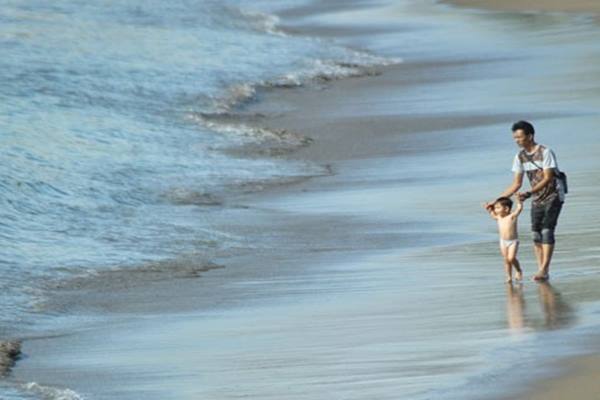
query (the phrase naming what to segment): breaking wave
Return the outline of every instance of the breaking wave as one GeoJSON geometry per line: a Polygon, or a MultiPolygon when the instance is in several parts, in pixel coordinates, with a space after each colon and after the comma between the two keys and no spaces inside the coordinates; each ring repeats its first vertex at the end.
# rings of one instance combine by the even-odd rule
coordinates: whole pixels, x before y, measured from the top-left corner
{"type": "Polygon", "coordinates": [[[240,15],[250,22],[253,27],[258,30],[267,33],[279,36],[287,36],[283,29],[279,28],[280,21],[279,17],[275,15],[271,14],[263,13],[258,11],[246,10],[239,10],[240,15]]]}
{"type": "Polygon", "coordinates": [[[300,147],[306,146],[312,143],[312,139],[301,134],[284,129],[275,129],[266,127],[259,125],[261,115],[253,115],[247,116],[239,114],[221,113],[212,114],[206,113],[200,113],[189,116],[191,118],[210,130],[222,134],[238,138],[238,144],[247,146],[252,144],[262,146],[262,150],[267,153],[292,151],[300,147]]]}
{"type": "Polygon", "coordinates": [[[261,125],[260,120],[265,116],[258,114],[249,115],[238,112],[243,106],[256,100],[260,93],[275,89],[288,89],[306,86],[321,86],[330,82],[343,79],[377,75],[381,73],[381,68],[390,65],[401,63],[401,59],[375,56],[367,52],[350,49],[346,49],[346,57],[342,60],[314,59],[302,68],[295,71],[283,74],[272,79],[255,82],[246,82],[233,84],[218,95],[211,98],[208,106],[209,112],[192,112],[187,115],[188,119],[196,122],[211,131],[227,135],[247,142],[254,140],[263,144],[277,144],[274,149],[267,146],[260,152],[269,155],[291,151],[296,148],[305,146],[311,143],[312,139],[297,133],[282,129],[272,129],[261,125]]]}
{"type": "Polygon", "coordinates": [[[303,68],[265,81],[239,83],[231,85],[219,95],[212,98],[211,113],[223,113],[232,112],[237,108],[256,99],[257,95],[260,91],[275,88],[295,88],[310,85],[317,85],[342,79],[379,75],[381,67],[397,64],[403,61],[397,58],[386,58],[372,55],[368,53],[351,50],[349,60],[335,60],[317,59],[310,62],[303,68]]]}
{"type": "Polygon", "coordinates": [[[67,388],[65,389],[60,389],[52,387],[39,384],[35,382],[31,382],[23,385],[23,389],[27,392],[31,393],[39,397],[44,400],[84,400],[84,397],[72,390],[67,388]]]}

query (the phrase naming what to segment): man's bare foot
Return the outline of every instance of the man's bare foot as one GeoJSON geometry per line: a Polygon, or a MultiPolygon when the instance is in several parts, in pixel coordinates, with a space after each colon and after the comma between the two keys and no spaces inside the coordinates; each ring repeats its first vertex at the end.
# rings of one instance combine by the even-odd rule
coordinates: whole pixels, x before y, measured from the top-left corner
{"type": "Polygon", "coordinates": [[[505,279],[505,283],[512,283],[512,277],[510,276],[506,276],[505,279]]]}
{"type": "Polygon", "coordinates": [[[522,271],[516,271],[515,275],[515,279],[519,281],[522,281],[523,277],[523,275],[522,271]]]}
{"type": "Polygon", "coordinates": [[[543,272],[544,271],[539,271],[539,272],[535,274],[532,278],[534,281],[543,282],[547,281],[549,280],[549,276],[548,274],[543,272]]]}

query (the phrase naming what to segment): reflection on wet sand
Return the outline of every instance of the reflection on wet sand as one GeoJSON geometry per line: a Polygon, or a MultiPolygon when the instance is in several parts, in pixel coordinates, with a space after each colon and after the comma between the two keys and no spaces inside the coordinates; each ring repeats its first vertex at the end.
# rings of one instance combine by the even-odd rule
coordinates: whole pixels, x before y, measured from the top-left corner
{"type": "Polygon", "coordinates": [[[572,308],[561,295],[560,292],[553,287],[547,282],[542,282],[538,284],[538,292],[540,304],[543,311],[545,319],[544,326],[547,329],[558,329],[569,325],[573,320],[573,315],[572,308]]]}
{"type": "Polygon", "coordinates": [[[523,284],[514,285],[511,283],[506,285],[507,289],[507,321],[511,333],[520,333],[523,329],[525,327],[524,318],[525,303],[523,293],[523,284]]]}
{"type": "Polygon", "coordinates": [[[548,330],[564,328],[573,322],[573,309],[561,295],[561,293],[548,282],[541,282],[537,284],[537,290],[542,318],[536,318],[526,315],[525,308],[525,303],[524,288],[522,284],[514,285],[512,283],[507,285],[507,300],[506,304],[507,322],[509,330],[513,333],[522,333],[524,328],[531,328],[535,330],[548,330]]]}

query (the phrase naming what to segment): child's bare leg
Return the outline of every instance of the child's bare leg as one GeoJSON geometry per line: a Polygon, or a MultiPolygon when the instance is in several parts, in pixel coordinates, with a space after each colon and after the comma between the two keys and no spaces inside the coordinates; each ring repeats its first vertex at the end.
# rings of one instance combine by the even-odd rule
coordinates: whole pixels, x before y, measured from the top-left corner
{"type": "Polygon", "coordinates": [[[508,252],[506,247],[502,245],[500,245],[500,251],[503,257],[503,261],[505,274],[505,282],[512,282],[512,264],[508,259],[508,252]]]}
{"type": "Polygon", "coordinates": [[[518,280],[522,280],[523,278],[523,273],[519,263],[518,259],[515,258],[512,263],[513,266],[516,272],[515,275],[515,279],[518,280]]]}
{"type": "Polygon", "coordinates": [[[523,276],[521,267],[519,262],[516,256],[518,249],[519,244],[515,243],[507,248],[507,259],[510,261],[516,272],[515,277],[515,279],[520,280],[522,280],[523,276]]]}
{"type": "Polygon", "coordinates": [[[512,263],[509,261],[505,259],[504,261],[505,277],[505,282],[509,283],[512,282],[512,263]]]}

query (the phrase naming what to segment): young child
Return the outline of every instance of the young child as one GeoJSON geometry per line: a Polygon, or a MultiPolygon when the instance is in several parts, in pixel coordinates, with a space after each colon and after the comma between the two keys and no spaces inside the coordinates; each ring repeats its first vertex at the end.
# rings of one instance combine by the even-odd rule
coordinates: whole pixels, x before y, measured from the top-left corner
{"type": "Polygon", "coordinates": [[[516,257],[519,244],[517,226],[517,219],[523,208],[521,199],[517,195],[517,205],[514,211],[511,212],[513,203],[511,199],[506,197],[501,197],[491,204],[484,204],[484,206],[489,213],[491,217],[497,221],[498,225],[500,240],[500,250],[504,260],[504,265],[506,276],[506,282],[512,282],[512,268],[514,267],[516,274],[515,278],[522,281],[522,271],[519,262],[516,257]]]}

